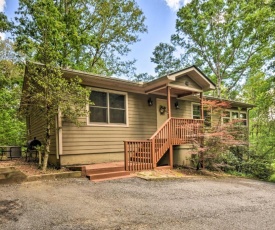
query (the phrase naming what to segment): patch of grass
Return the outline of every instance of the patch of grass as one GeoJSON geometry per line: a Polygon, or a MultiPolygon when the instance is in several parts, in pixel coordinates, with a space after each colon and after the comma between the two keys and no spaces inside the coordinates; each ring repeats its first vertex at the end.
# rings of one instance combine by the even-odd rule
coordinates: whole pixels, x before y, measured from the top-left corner
{"type": "Polygon", "coordinates": [[[242,173],[242,172],[233,171],[229,171],[225,173],[235,176],[249,178],[253,178],[253,176],[249,174],[242,173]]]}
{"type": "Polygon", "coordinates": [[[269,181],[275,183],[275,173],[272,175],[271,176],[269,179],[269,181]]]}

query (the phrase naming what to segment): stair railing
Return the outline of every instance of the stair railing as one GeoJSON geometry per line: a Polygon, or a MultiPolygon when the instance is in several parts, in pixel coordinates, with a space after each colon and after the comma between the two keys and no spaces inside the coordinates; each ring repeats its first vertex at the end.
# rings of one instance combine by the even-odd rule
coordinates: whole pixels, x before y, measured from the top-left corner
{"type": "Polygon", "coordinates": [[[130,171],[137,171],[141,170],[152,169],[156,167],[157,163],[170,147],[174,145],[178,145],[187,143],[191,143],[195,141],[199,142],[202,136],[203,130],[203,119],[194,119],[172,118],[168,118],[164,123],[152,136],[149,140],[135,141],[124,141],[125,165],[125,170],[130,171]]]}

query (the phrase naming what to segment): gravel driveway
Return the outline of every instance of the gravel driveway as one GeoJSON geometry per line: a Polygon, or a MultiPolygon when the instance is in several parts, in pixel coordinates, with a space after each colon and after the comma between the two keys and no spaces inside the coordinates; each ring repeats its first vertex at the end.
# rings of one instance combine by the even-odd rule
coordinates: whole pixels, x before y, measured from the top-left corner
{"type": "Polygon", "coordinates": [[[35,230],[46,229],[112,229],[116,230],[123,229],[203,229],[217,229],[221,230],[228,229],[270,229],[275,230],[275,184],[243,179],[211,179],[205,178],[168,180],[162,181],[147,181],[136,178],[124,179],[97,183],[93,183],[83,178],[78,179],[66,179],[60,180],[31,182],[14,185],[0,185],[0,230],[10,230],[31,229],[35,230]]]}

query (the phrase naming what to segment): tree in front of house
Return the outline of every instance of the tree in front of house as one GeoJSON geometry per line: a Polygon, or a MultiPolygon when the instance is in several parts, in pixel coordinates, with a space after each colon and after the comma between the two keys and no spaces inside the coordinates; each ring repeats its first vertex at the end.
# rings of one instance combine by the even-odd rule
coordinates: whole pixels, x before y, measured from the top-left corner
{"type": "Polygon", "coordinates": [[[50,65],[28,63],[26,69],[25,79],[27,86],[24,90],[21,105],[21,112],[28,117],[31,116],[40,115],[42,118],[40,122],[41,129],[45,131],[44,141],[44,157],[42,170],[46,172],[51,144],[51,137],[54,132],[58,132],[58,129],[55,130],[55,123],[57,118],[62,116],[64,119],[74,123],[80,125],[79,117],[83,116],[87,116],[86,106],[88,102],[89,95],[89,91],[80,85],[81,82],[79,78],[66,79],[63,77],[60,69],[54,68],[50,65]]]}
{"type": "Polygon", "coordinates": [[[37,111],[43,115],[44,119],[41,123],[41,129],[45,130],[45,135],[44,139],[45,147],[45,153],[43,165],[43,170],[46,170],[51,144],[51,136],[55,126],[54,122],[57,116],[61,116],[71,122],[78,123],[78,118],[87,114],[86,107],[89,101],[89,90],[81,86],[81,82],[79,78],[73,78],[67,79],[63,78],[60,68],[71,68],[104,74],[118,74],[130,68],[131,63],[121,61],[120,56],[129,53],[129,45],[138,40],[138,33],[147,31],[143,23],[145,18],[134,0],[112,0],[104,1],[86,0],[82,1],[72,0],[71,1],[63,0],[54,1],[50,0],[20,0],[19,3],[18,15],[13,32],[18,50],[24,53],[30,59],[41,63],[43,65],[28,63],[26,75],[27,79],[27,86],[24,92],[24,99],[22,110],[27,116],[32,112],[37,111]]]}

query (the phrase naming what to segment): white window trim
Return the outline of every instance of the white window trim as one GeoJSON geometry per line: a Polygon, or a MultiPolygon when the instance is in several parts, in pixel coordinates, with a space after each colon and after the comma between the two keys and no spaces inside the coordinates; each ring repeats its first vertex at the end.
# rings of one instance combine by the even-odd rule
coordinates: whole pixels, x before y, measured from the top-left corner
{"type": "Polygon", "coordinates": [[[246,121],[246,125],[242,125],[244,126],[248,126],[248,120],[247,113],[248,115],[247,111],[242,111],[230,109],[228,109],[224,110],[230,112],[230,117],[226,117],[222,116],[221,119],[222,124],[226,124],[228,123],[224,123],[223,118],[229,118],[230,120],[231,123],[232,121],[233,120],[244,120],[246,121]],[[234,112],[238,113],[238,119],[233,119],[232,116],[232,112],[234,112]],[[246,119],[240,119],[240,115],[241,113],[246,114],[246,119]]]}
{"type": "MultiPolygon", "coordinates": [[[[94,122],[90,122],[90,114],[88,114],[87,119],[87,125],[90,126],[96,126],[121,127],[129,127],[128,116],[128,93],[126,92],[117,91],[104,89],[100,88],[96,88],[90,87],[89,88],[92,92],[93,90],[96,91],[108,93],[112,93],[122,95],[126,96],[125,97],[125,109],[126,123],[122,124],[114,123],[106,123],[94,122]]],[[[90,111],[90,104],[87,105],[87,110],[90,111]]],[[[109,106],[108,104],[108,108],[109,110],[109,106]]],[[[108,115],[109,117],[109,112],[108,115]]]]}

